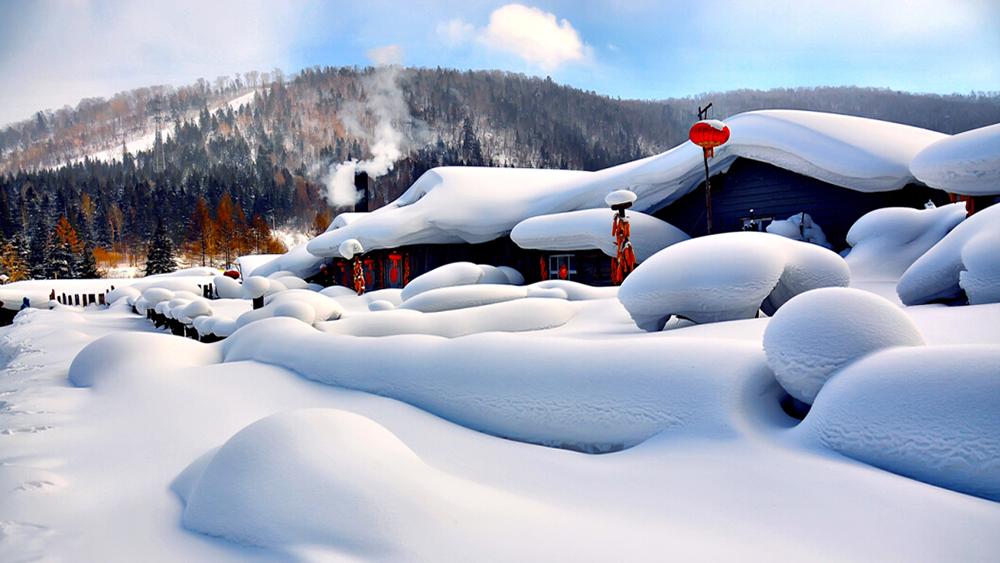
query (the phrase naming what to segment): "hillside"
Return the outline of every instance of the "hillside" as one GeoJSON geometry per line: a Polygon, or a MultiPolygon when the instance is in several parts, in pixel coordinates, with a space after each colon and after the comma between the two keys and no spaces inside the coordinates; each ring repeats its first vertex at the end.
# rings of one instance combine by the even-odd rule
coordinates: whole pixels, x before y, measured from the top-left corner
{"type": "Polygon", "coordinates": [[[0,231],[22,248],[25,261],[40,261],[59,218],[64,215],[88,245],[133,254],[140,251],[161,218],[175,245],[197,244],[206,236],[191,213],[200,206],[215,213],[227,194],[233,203],[230,220],[247,228],[256,216],[260,223],[306,229],[328,222],[337,162],[368,158],[357,166],[390,171],[376,181],[375,207],[392,200],[428,167],[450,164],[559,168],[593,170],[661,152],[684,140],[698,105],[713,101],[716,117],[765,108],[808,109],[865,116],[954,133],[1000,121],[1000,94],[937,96],[858,88],[807,88],[761,91],[745,90],[658,101],[619,100],[557,84],[549,80],[496,71],[463,72],[444,69],[309,68],[287,79],[279,73],[250,72],[177,88],[149,87],[121,93],[110,99],[86,99],[73,108],[38,113],[34,118],[0,130],[0,231]],[[156,121],[162,130],[157,141],[156,121]]]}

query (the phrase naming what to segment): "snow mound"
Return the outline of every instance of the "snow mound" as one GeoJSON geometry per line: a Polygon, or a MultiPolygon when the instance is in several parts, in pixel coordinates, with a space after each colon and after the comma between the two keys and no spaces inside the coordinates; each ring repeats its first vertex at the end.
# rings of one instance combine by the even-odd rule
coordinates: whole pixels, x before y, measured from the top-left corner
{"type": "Polygon", "coordinates": [[[497,270],[502,271],[507,278],[507,283],[514,285],[523,285],[525,281],[524,277],[519,271],[512,267],[506,266],[496,266],[497,270]]]}
{"type": "Polygon", "coordinates": [[[995,346],[941,346],[895,349],[878,352],[849,366],[830,379],[819,394],[809,414],[796,431],[846,456],[901,475],[953,490],[1000,501],[1000,418],[996,414],[997,399],[1000,395],[1000,350],[995,346]]]}
{"type": "Polygon", "coordinates": [[[1000,303],[1000,228],[991,232],[987,232],[974,237],[965,244],[962,250],[961,256],[965,271],[960,272],[959,279],[959,284],[966,294],[971,305],[991,303],[1000,303]]]}
{"type": "Polygon", "coordinates": [[[220,349],[216,346],[203,344],[193,340],[167,334],[132,332],[120,332],[104,336],[87,345],[74,359],[69,369],[68,380],[77,387],[99,387],[122,378],[139,378],[151,371],[167,371],[187,367],[201,366],[221,362],[220,349]]]}
{"type": "Polygon", "coordinates": [[[361,415],[334,409],[300,409],[269,416],[242,429],[219,448],[192,464],[174,483],[172,488],[185,500],[181,523],[187,529],[255,546],[286,547],[309,545],[348,546],[355,555],[385,556],[386,537],[404,536],[428,517],[422,507],[428,504],[420,491],[425,491],[437,474],[426,465],[398,437],[379,424],[361,415]]]}
{"type": "MultiPolygon", "coordinates": [[[[897,284],[897,292],[902,302],[907,305],[915,305],[941,300],[959,299],[962,293],[959,277],[961,271],[967,269],[962,257],[964,247],[975,238],[984,237],[994,240],[1000,230],[1000,205],[994,205],[974,214],[958,225],[945,237],[911,265],[904,273],[897,284]]],[[[994,247],[994,252],[974,253],[978,259],[975,264],[977,271],[973,278],[994,279],[1000,276],[1000,251],[994,247]]],[[[990,246],[990,242],[976,243],[990,246]]],[[[980,293],[980,299],[986,294],[980,293]]]]}
{"type": "Polygon", "coordinates": [[[406,300],[400,305],[400,309],[410,309],[426,313],[474,307],[525,298],[528,292],[526,288],[519,286],[488,284],[477,284],[449,287],[443,287],[425,291],[406,300]]]}
{"type": "Polygon", "coordinates": [[[794,240],[812,243],[829,249],[833,247],[828,241],[821,227],[815,223],[809,214],[803,212],[794,215],[785,220],[774,220],[765,228],[768,233],[776,234],[794,240]]]}
{"type": "Polygon", "coordinates": [[[380,311],[394,310],[396,307],[392,302],[385,300],[375,300],[370,302],[368,306],[369,310],[373,312],[380,311]]]}
{"type": "Polygon", "coordinates": [[[786,301],[798,294],[815,288],[848,285],[850,278],[849,270],[843,259],[829,250],[768,233],[738,232],[702,237],[683,242],[664,249],[639,266],[628,276],[618,292],[618,298],[639,327],[648,331],[660,330],[672,314],[699,323],[754,318],[760,309],[771,315],[786,301]]]}
{"type": "Polygon", "coordinates": [[[136,300],[142,295],[141,291],[131,286],[120,286],[112,290],[108,293],[107,300],[108,304],[112,304],[122,299],[126,299],[128,303],[132,304],[136,300]]]}
{"type": "MultiPolygon", "coordinates": [[[[532,217],[517,224],[510,233],[511,238],[520,248],[556,251],[566,251],[598,249],[610,256],[616,256],[617,247],[611,231],[613,212],[605,208],[576,211],[532,217]]],[[[670,224],[655,217],[637,212],[628,212],[631,232],[631,240],[638,261],[644,261],[663,248],[690,238],[687,234],[670,224]]]]}
{"type": "Polygon", "coordinates": [[[867,291],[847,288],[823,288],[804,293],[789,300],[770,320],[764,333],[763,344],[768,363],[782,387],[793,397],[808,404],[812,403],[824,384],[834,373],[860,358],[882,349],[897,346],[919,346],[925,343],[916,326],[898,306],[867,291]]]}
{"type": "MultiPolygon", "coordinates": [[[[756,416],[780,412],[778,401],[781,391],[765,361],[759,343],[680,338],[638,338],[627,341],[627,361],[623,361],[622,343],[614,339],[579,339],[493,332],[451,339],[416,336],[365,338],[320,332],[294,320],[275,318],[248,325],[223,342],[226,362],[252,360],[282,366],[315,381],[394,398],[471,429],[516,440],[588,451],[608,451],[631,447],[664,430],[675,435],[732,436],[756,416]]],[[[412,311],[387,311],[320,324],[330,328],[359,319],[442,316],[457,312],[424,314],[412,311]]],[[[495,315],[484,313],[491,307],[515,307],[532,301],[526,299],[482,307],[483,313],[467,315],[470,321],[495,315]]],[[[573,306],[565,301],[536,300],[550,306],[573,306]]],[[[458,313],[475,313],[472,308],[458,313]]]]}
{"type": "Polygon", "coordinates": [[[845,258],[852,271],[852,279],[871,281],[897,281],[907,268],[949,233],[952,229],[966,218],[965,204],[957,203],[928,209],[917,209],[898,207],[876,209],[864,215],[855,222],[847,233],[847,242],[852,248],[845,258]]]}
{"type": "Polygon", "coordinates": [[[270,286],[270,281],[268,278],[261,276],[252,276],[247,278],[242,285],[242,292],[244,297],[252,299],[264,296],[267,292],[270,286]]]}
{"type": "MultiPolygon", "coordinates": [[[[384,311],[377,315],[364,314],[348,316],[336,321],[318,324],[317,328],[325,332],[358,336],[389,336],[405,334],[419,334],[453,338],[485,332],[519,332],[549,329],[564,325],[575,316],[575,309],[567,302],[553,299],[516,298],[512,300],[464,308],[456,308],[461,304],[484,299],[484,294],[473,293],[456,296],[450,294],[439,300],[423,302],[427,307],[451,305],[456,309],[424,313],[407,308],[408,300],[397,309],[384,311]]],[[[523,292],[523,288],[513,288],[523,292]]],[[[413,299],[421,299],[424,294],[413,299]]]]}
{"type": "Polygon", "coordinates": [[[216,276],[213,281],[216,293],[221,298],[239,298],[242,296],[243,288],[241,283],[227,276],[216,276]]]}
{"type": "Polygon", "coordinates": [[[477,265],[469,262],[455,262],[436,268],[413,279],[403,289],[401,295],[403,301],[429,290],[445,287],[475,284],[479,283],[485,275],[484,270],[477,265]]]}
{"type": "Polygon", "coordinates": [[[566,298],[572,301],[581,301],[603,299],[616,298],[618,294],[619,288],[614,286],[604,287],[596,287],[569,280],[554,279],[556,280],[545,280],[528,286],[529,291],[548,290],[556,289],[566,293],[566,298]]]}
{"type": "Polygon", "coordinates": [[[928,185],[953,193],[975,196],[1000,194],[1000,123],[988,126],[947,137],[928,146],[914,157],[910,164],[910,170],[915,177],[928,185]]]}
{"type": "Polygon", "coordinates": [[[236,321],[236,326],[240,328],[262,319],[277,316],[287,316],[295,318],[312,325],[315,321],[324,321],[332,319],[339,319],[344,313],[344,309],[338,301],[320,293],[304,289],[292,289],[274,295],[267,299],[265,305],[259,309],[248,311],[239,316],[236,321]]]}

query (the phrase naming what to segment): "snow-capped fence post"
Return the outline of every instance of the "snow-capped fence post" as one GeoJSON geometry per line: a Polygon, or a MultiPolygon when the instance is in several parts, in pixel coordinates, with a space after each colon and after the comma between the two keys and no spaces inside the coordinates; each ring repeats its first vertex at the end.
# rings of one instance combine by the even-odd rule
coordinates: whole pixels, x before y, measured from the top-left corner
{"type": "Polygon", "coordinates": [[[698,113],[699,121],[694,124],[689,132],[689,140],[703,149],[705,175],[706,211],[706,226],[707,234],[712,234],[712,207],[710,177],[708,159],[714,156],[714,148],[723,144],[729,140],[730,130],[722,121],[711,119],[706,119],[709,110],[712,106],[712,102],[703,108],[699,106],[698,113]]]}

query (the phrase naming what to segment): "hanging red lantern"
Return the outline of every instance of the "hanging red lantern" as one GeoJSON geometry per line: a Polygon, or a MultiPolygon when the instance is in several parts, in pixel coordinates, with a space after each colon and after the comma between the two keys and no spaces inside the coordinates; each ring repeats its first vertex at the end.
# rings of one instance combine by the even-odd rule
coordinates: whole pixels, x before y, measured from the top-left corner
{"type": "Polygon", "coordinates": [[[394,286],[398,285],[400,276],[399,267],[402,256],[397,253],[390,253],[388,257],[391,263],[389,269],[389,280],[391,285],[394,286]]]}
{"type": "Polygon", "coordinates": [[[223,275],[230,278],[235,280],[240,278],[240,272],[236,270],[226,270],[223,275]]]}
{"type": "Polygon", "coordinates": [[[730,131],[727,125],[721,121],[712,119],[713,120],[702,120],[695,123],[691,128],[689,134],[690,141],[704,149],[706,156],[710,158],[714,156],[714,148],[725,144],[729,139],[730,135],[730,131]]]}

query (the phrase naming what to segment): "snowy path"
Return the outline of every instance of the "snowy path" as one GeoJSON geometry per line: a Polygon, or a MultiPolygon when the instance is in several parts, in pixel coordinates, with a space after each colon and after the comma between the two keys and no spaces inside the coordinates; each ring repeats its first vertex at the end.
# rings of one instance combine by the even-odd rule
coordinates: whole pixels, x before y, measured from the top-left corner
{"type": "MultiPolygon", "coordinates": [[[[772,559],[913,561],[918,560],[983,560],[1000,551],[1000,505],[917,482],[833,454],[805,448],[775,404],[744,412],[732,420],[735,434],[701,431],[662,434],[622,453],[594,456],[485,436],[390,399],[311,382],[283,368],[245,361],[190,367],[144,365],[142,349],[121,366],[114,361],[92,389],[69,387],[66,377],[70,362],[82,346],[106,333],[149,330],[145,320],[114,310],[102,312],[41,311],[1,333],[8,362],[0,379],[0,425],[0,559],[113,560],[245,560],[345,558],[455,560],[772,559]],[[422,500],[414,510],[423,519],[400,531],[368,526],[383,551],[325,543],[290,546],[286,552],[245,547],[185,530],[180,524],[182,504],[169,486],[190,463],[253,422],[274,413],[306,408],[336,409],[358,413],[384,426],[419,457],[417,472],[431,478],[403,477],[379,498],[390,506],[408,506],[408,495],[422,500]]],[[[621,319],[625,312],[591,303],[582,323],[551,332],[588,339],[586,326],[595,319],[621,319]]],[[[715,327],[740,339],[753,339],[763,321],[743,321],[715,327]]],[[[705,326],[640,336],[659,341],[710,332],[705,326]]],[[[918,307],[927,327],[952,311],[918,307]]],[[[379,476],[375,474],[330,477],[363,487],[379,476]]],[[[290,475],[275,491],[295,484],[297,475],[290,475]]]]}

